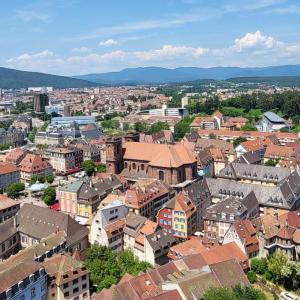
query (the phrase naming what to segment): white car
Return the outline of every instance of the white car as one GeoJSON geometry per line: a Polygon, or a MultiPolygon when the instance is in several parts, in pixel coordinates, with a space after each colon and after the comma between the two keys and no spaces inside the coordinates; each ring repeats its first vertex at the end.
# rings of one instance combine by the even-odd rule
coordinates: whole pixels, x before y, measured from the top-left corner
{"type": "Polygon", "coordinates": [[[280,295],[280,299],[285,300],[298,300],[299,298],[298,296],[292,293],[288,292],[281,292],[280,295]]]}

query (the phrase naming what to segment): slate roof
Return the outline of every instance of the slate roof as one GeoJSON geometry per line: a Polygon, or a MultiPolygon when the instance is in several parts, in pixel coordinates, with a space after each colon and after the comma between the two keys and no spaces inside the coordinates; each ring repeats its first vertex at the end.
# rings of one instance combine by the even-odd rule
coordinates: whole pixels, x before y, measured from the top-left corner
{"type": "Polygon", "coordinates": [[[211,178],[206,178],[207,184],[210,191],[212,197],[223,198],[232,197],[239,198],[243,198],[253,191],[260,205],[275,207],[286,209],[291,209],[299,198],[300,196],[300,175],[298,171],[295,171],[286,178],[275,186],[270,186],[247,183],[244,183],[232,180],[217,178],[219,179],[211,178]]]}
{"type": "Polygon", "coordinates": [[[78,223],[68,215],[63,213],[54,211],[50,209],[30,204],[25,203],[20,209],[17,214],[18,231],[26,234],[39,240],[46,237],[55,232],[60,231],[64,231],[66,235],[66,238],[68,246],[72,245],[78,241],[88,236],[88,229],[78,223]]]}
{"type": "Polygon", "coordinates": [[[265,181],[275,183],[282,181],[290,175],[290,170],[286,168],[273,167],[271,166],[257,165],[241,163],[237,163],[233,162],[233,163],[228,164],[225,168],[221,170],[217,176],[219,177],[237,180],[245,179],[243,180],[265,181]]]}

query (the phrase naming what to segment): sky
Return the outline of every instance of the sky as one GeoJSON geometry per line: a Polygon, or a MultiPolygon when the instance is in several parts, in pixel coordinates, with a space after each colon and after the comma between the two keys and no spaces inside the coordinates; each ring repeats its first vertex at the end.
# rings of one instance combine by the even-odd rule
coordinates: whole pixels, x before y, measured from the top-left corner
{"type": "Polygon", "coordinates": [[[34,0],[0,1],[0,66],[24,70],[64,75],[76,75],[114,71],[135,67],[155,66],[171,68],[186,66],[202,67],[229,66],[251,67],[300,63],[300,0],[294,0],[34,0]]]}

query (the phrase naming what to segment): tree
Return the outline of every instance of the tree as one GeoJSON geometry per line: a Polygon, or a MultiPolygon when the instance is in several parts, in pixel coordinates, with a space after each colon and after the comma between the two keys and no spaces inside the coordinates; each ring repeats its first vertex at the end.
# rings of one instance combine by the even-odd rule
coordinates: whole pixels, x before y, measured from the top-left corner
{"type": "Polygon", "coordinates": [[[269,159],[269,160],[265,162],[265,166],[269,166],[276,167],[277,163],[278,165],[279,160],[277,159],[269,159]]]}
{"type": "Polygon", "coordinates": [[[52,184],[54,181],[54,176],[53,175],[50,175],[46,176],[46,181],[50,184],[52,184]]]}
{"type": "Polygon", "coordinates": [[[257,280],[257,276],[255,272],[253,271],[248,271],[247,274],[248,279],[251,284],[255,283],[257,280]]]}
{"type": "Polygon", "coordinates": [[[283,267],[287,265],[287,262],[288,260],[284,253],[281,251],[277,251],[279,252],[275,252],[268,260],[268,264],[267,266],[270,273],[272,273],[273,277],[276,281],[276,282],[280,282],[281,281],[283,276],[281,271],[283,267]]]}
{"type": "Polygon", "coordinates": [[[235,295],[237,300],[266,300],[266,295],[262,292],[260,290],[256,289],[251,286],[247,286],[241,285],[239,284],[233,288],[233,291],[235,295]]]}
{"type": "Polygon", "coordinates": [[[267,258],[254,258],[252,259],[251,260],[251,270],[261,275],[265,273],[267,269],[267,258]]]}
{"type": "Polygon", "coordinates": [[[56,198],[56,191],[54,187],[49,187],[45,189],[43,194],[42,199],[45,203],[45,204],[49,206],[49,205],[53,204],[53,203],[56,198]]]}
{"type": "Polygon", "coordinates": [[[151,267],[150,263],[140,261],[136,258],[131,250],[127,250],[118,252],[113,252],[110,248],[100,245],[94,245],[86,251],[85,256],[85,267],[89,270],[90,274],[90,279],[93,286],[95,286],[97,291],[100,291],[104,288],[109,288],[113,284],[118,283],[122,276],[126,273],[137,276],[141,271],[142,272],[151,267]]]}
{"type": "Polygon", "coordinates": [[[35,136],[37,132],[37,128],[35,126],[32,130],[32,131],[29,132],[28,137],[29,141],[33,143],[35,139],[35,136]]]}
{"type": "Polygon", "coordinates": [[[138,132],[144,132],[144,133],[148,132],[149,129],[148,128],[147,124],[144,122],[136,122],[134,125],[134,130],[138,132]]]}
{"type": "Polygon", "coordinates": [[[89,177],[90,176],[95,172],[95,163],[91,160],[85,160],[83,163],[83,169],[89,177]]]}
{"type": "Polygon", "coordinates": [[[100,163],[97,167],[97,172],[100,173],[105,173],[106,171],[106,165],[102,163],[100,163]]]}
{"type": "Polygon", "coordinates": [[[204,300],[266,300],[266,297],[264,293],[259,290],[252,287],[253,286],[236,285],[236,286],[231,289],[232,288],[210,288],[204,295],[204,300]]]}
{"type": "Polygon", "coordinates": [[[257,131],[257,129],[254,125],[250,123],[247,123],[241,127],[241,130],[246,131],[257,131]]]}
{"type": "Polygon", "coordinates": [[[149,132],[151,134],[162,131],[163,130],[168,130],[170,129],[169,126],[166,122],[159,122],[161,121],[157,122],[151,125],[149,132]]]}
{"type": "Polygon", "coordinates": [[[206,300],[236,300],[236,297],[234,293],[231,289],[227,288],[210,288],[204,295],[203,299],[206,300]]]}
{"type": "Polygon", "coordinates": [[[175,125],[174,132],[174,138],[177,140],[182,139],[185,135],[186,133],[190,132],[190,124],[193,122],[194,118],[195,117],[186,117],[183,119],[175,125]]]}
{"type": "Polygon", "coordinates": [[[20,192],[24,190],[25,188],[25,187],[24,183],[14,183],[12,184],[11,184],[7,187],[6,187],[5,191],[8,197],[13,198],[17,198],[19,196],[20,192]]]}
{"type": "Polygon", "coordinates": [[[235,148],[240,144],[246,141],[247,141],[247,139],[243,137],[240,137],[236,138],[233,142],[233,144],[235,148]]]}

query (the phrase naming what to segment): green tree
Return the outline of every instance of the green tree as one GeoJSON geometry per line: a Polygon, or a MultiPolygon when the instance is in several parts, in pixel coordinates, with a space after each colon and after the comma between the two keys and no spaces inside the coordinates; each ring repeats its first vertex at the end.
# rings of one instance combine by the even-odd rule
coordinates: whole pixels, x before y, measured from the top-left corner
{"type": "Polygon", "coordinates": [[[257,273],[258,274],[262,275],[263,274],[267,271],[267,258],[254,258],[252,259],[251,260],[251,270],[257,273]]]}
{"type": "Polygon", "coordinates": [[[37,132],[37,128],[35,127],[33,127],[32,131],[29,132],[28,137],[29,141],[33,143],[35,139],[35,136],[37,132]]]}
{"type": "Polygon", "coordinates": [[[269,160],[265,162],[265,166],[269,166],[276,167],[277,163],[278,165],[279,160],[277,159],[269,159],[269,160]]]}
{"type": "Polygon", "coordinates": [[[150,133],[152,134],[158,132],[162,130],[169,130],[169,125],[165,122],[159,122],[161,121],[157,122],[151,125],[149,132],[150,133]]]}
{"type": "Polygon", "coordinates": [[[255,272],[253,271],[248,271],[247,274],[248,279],[251,284],[255,283],[257,280],[257,276],[255,272]]]}
{"type": "Polygon", "coordinates": [[[236,297],[232,289],[226,288],[210,288],[204,295],[203,299],[206,300],[236,300],[236,297]]]}
{"type": "Polygon", "coordinates": [[[52,184],[54,181],[54,176],[53,175],[50,175],[46,176],[46,181],[50,184],[52,184]]]}
{"type": "Polygon", "coordinates": [[[283,267],[287,265],[287,262],[288,260],[284,253],[281,251],[277,251],[279,252],[275,252],[268,260],[268,270],[273,276],[276,282],[280,282],[283,279],[282,272],[283,267]]]}
{"type": "Polygon", "coordinates": [[[25,187],[24,183],[14,183],[12,184],[11,184],[7,187],[6,187],[5,191],[8,197],[13,198],[17,198],[19,196],[20,192],[24,190],[25,188],[25,187]]]}
{"type": "Polygon", "coordinates": [[[236,299],[239,300],[266,300],[266,295],[262,292],[260,290],[256,289],[251,286],[247,286],[241,285],[239,284],[233,288],[233,291],[236,296],[236,299]]]}
{"type": "Polygon", "coordinates": [[[257,131],[257,129],[254,125],[250,123],[247,123],[241,127],[241,130],[246,131],[257,131]]]}
{"type": "Polygon", "coordinates": [[[53,187],[49,187],[45,189],[43,194],[42,199],[45,203],[45,204],[49,206],[49,205],[53,204],[53,203],[56,198],[56,189],[53,187]]]}
{"type": "Polygon", "coordinates": [[[235,148],[240,144],[246,141],[247,141],[247,139],[243,137],[240,137],[236,138],[233,142],[233,144],[235,148]]]}
{"type": "Polygon", "coordinates": [[[106,171],[106,165],[102,163],[101,163],[96,167],[98,168],[96,168],[98,173],[105,173],[106,171]]]}
{"type": "Polygon", "coordinates": [[[149,129],[147,124],[144,122],[136,122],[134,125],[134,130],[138,132],[140,132],[147,133],[149,129]]]}
{"type": "Polygon", "coordinates": [[[151,267],[151,265],[145,262],[140,262],[133,254],[130,250],[121,251],[116,253],[109,248],[99,245],[94,245],[86,251],[85,258],[85,265],[90,272],[90,277],[92,284],[97,289],[95,290],[100,291],[104,288],[109,288],[113,284],[118,283],[122,276],[126,273],[133,275],[137,275],[141,272],[151,267]]]}
{"type": "Polygon", "coordinates": [[[195,117],[185,117],[179,122],[175,125],[174,132],[174,137],[177,141],[178,140],[182,139],[185,135],[186,133],[190,132],[190,124],[193,122],[194,118],[195,117]]]}
{"type": "Polygon", "coordinates": [[[83,163],[83,169],[89,177],[90,176],[95,172],[95,163],[91,160],[85,160],[83,163]]]}

